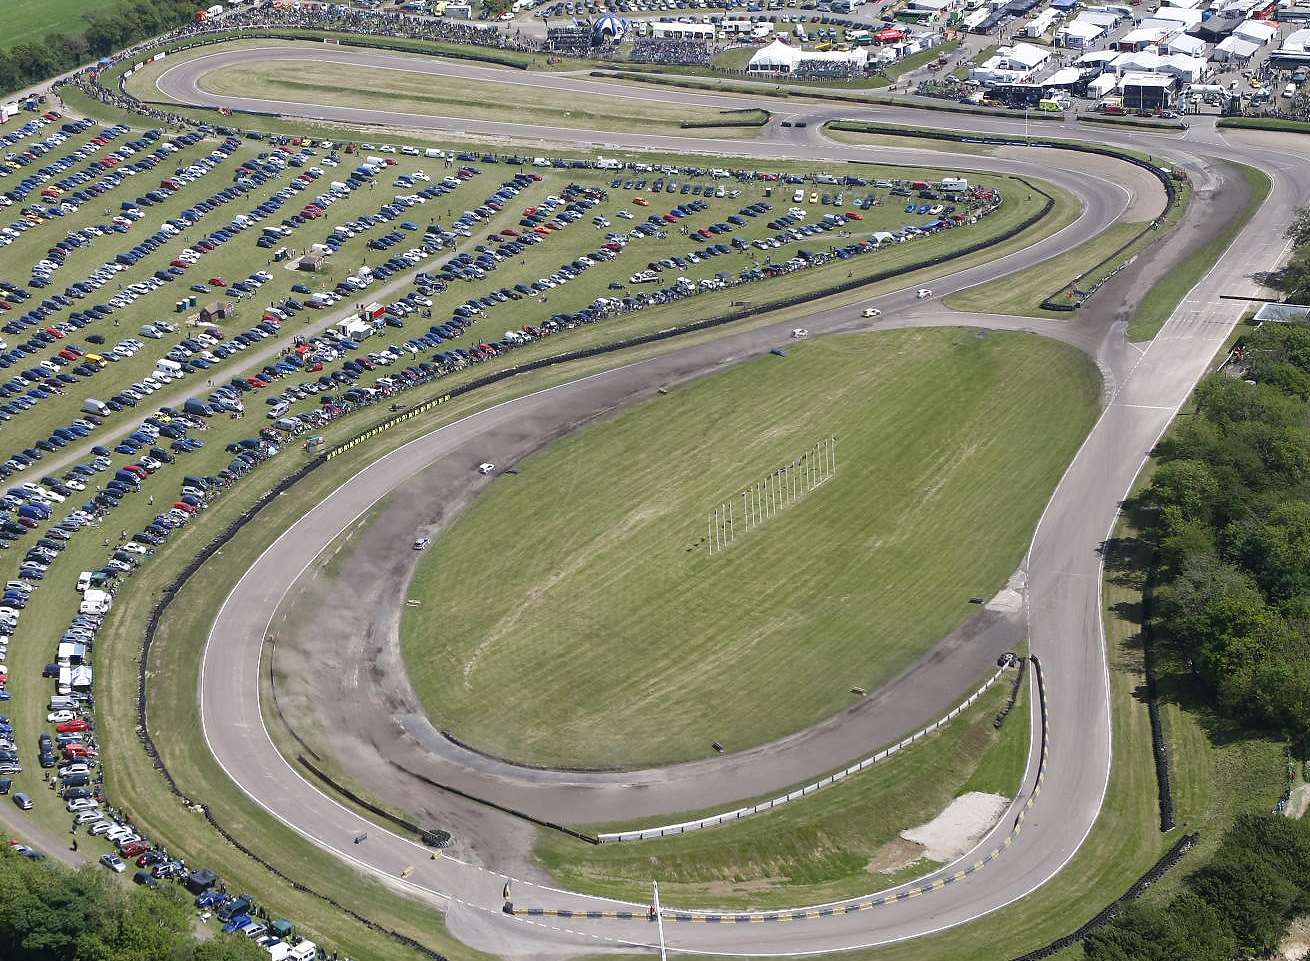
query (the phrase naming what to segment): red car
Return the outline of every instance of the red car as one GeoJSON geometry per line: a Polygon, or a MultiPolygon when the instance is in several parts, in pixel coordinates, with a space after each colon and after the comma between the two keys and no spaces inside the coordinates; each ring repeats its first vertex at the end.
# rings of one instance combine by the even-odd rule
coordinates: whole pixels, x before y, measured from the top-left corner
{"type": "Polygon", "coordinates": [[[134,858],[145,853],[150,847],[143,841],[133,841],[123,846],[120,850],[120,855],[125,858],[134,858]]]}
{"type": "Polygon", "coordinates": [[[197,512],[197,508],[183,501],[178,500],[173,506],[175,508],[181,510],[186,513],[192,514],[197,512]]]}
{"type": "Polygon", "coordinates": [[[64,745],[64,753],[67,758],[87,758],[96,756],[96,750],[86,745],[78,743],[64,745]]]}
{"type": "Polygon", "coordinates": [[[227,283],[225,279],[221,277],[211,277],[208,282],[211,286],[222,287],[226,287],[227,283]]]}
{"type": "Polygon", "coordinates": [[[59,724],[56,728],[57,733],[75,733],[88,731],[91,728],[89,722],[84,719],[78,718],[59,724]]]}

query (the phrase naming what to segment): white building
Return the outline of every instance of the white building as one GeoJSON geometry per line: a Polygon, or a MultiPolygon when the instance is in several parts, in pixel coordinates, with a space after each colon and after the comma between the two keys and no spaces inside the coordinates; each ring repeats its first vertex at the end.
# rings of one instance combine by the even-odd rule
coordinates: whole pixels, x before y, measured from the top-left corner
{"type": "Polygon", "coordinates": [[[715,38],[715,27],[711,24],[680,22],[651,22],[652,35],[657,38],[668,39],[687,39],[711,41],[715,38]]]}
{"type": "Polygon", "coordinates": [[[1045,8],[1025,26],[1025,35],[1034,39],[1043,37],[1049,31],[1059,18],[1060,14],[1057,10],[1050,8],[1045,8]]]}
{"type": "Polygon", "coordinates": [[[1248,20],[1240,24],[1234,30],[1231,35],[1263,46],[1277,36],[1277,27],[1266,21],[1248,20]]]}
{"type": "Polygon", "coordinates": [[[1207,45],[1203,40],[1184,33],[1180,33],[1169,38],[1163,46],[1163,50],[1169,54],[1181,54],[1189,56],[1203,57],[1206,51],[1207,45]]]}
{"type": "Polygon", "coordinates": [[[1250,60],[1258,50],[1260,45],[1250,40],[1231,34],[1215,45],[1212,56],[1214,60],[1226,63],[1244,63],[1250,60]]]}
{"type": "Polygon", "coordinates": [[[1055,41],[1058,46],[1074,49],[1085,49],[1095,43],[1105,32],[1105,27],[1086,21],[1080,18],[1058,28],[1055,35],[1055,41]]]}
{"type": "Polygon", "coordinates": [[[1174,6],[1162,6],[1151,14],[1151,19],[1159,21],[1170,21],[1179,23],[1190,29],[1202,21],[1203,15],[1200,10],[1190,9],[1174,6]]]}
{"type": "Polygon", "coordinates": [[[806,51],[776,40],[754,54],[748,64],[747,72],[777,74],[794,74],[802,72],[822,73],[863,72],[868,60],[868,49],[861,47],[846,51],[806,51]]]}
{"type": "Polygon", "coordinates": [[[1029,80],[1036,69],[1050,57],[1050,50],[1022,42],[1013,45],[1000,47],[995,54],[984,63],[972,69],[969,78],[982,83],[1017,83],[1029,80]]]}

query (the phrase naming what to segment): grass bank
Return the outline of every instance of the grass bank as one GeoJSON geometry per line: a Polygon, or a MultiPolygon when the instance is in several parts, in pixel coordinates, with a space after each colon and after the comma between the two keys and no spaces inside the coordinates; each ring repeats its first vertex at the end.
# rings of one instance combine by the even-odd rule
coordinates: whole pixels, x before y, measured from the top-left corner
{"type": "Polygon", "coordinates": [[[1212,238],[1158,280],[1140,303],[1128,330],[1128,339],[1141,342],[1153,338],[1179,305],[1183,298],[1216,263],[1263,204],[1273,185],[1267,174],[1252,167],[1228,162],[1240,171],[1249,191],[1249,203],[1239,216],[1219,227],[1212,238]]]}
{"type": "Polygon", "coordinates": [[[1011,692],[1008,675],[954,723],[901,754],[847,781],[775,811],[726,826],[681,836],[640,842],[589,846],[552,832],[541,833],[535,853],[556,882],[566,887],[640,902],[649,893],[649,878],[659,877],[662,895],[669,904],[718,905],[733,909],[794,906],[862,895],[917,877],[938,865],[923,858],[921,846],[898,837],[901,832],[933,818],[955,797],[972,790],[1015,796],[1027,761],[1029,734],[1027,694],[1023,694],[999,732],[992,722],[1011,692]]]}

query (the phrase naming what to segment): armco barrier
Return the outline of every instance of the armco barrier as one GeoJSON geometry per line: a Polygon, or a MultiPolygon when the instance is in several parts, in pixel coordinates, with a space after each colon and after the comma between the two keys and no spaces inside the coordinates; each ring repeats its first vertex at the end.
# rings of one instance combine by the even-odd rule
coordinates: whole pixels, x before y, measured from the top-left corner
{"type": "Polygon", "coordinates": [[[1057,939],[1045,946],[1017,957],[1011,961],[1041,961],[1064,951],[1112,921],[1131,903],[1139,898],[1153,884],[1178,863],[1199,838],[1199,834],[1191,833],[1180,838],[1156,864],[1138,879],[1126,892],[1091,919],[1074,931],[1057,939]]]}
{"type": "MultiPolygon", "coordinates": [[[[1039,662],[1032,657],[1034,679],[1037,685],[1041,722],[1041,743],[1038,770],[1032,789],[1003,840],[984,855],[951,874],[942,874],[927,882],[911,885],[891,893],[852,899],[820,906],[788,910],[733,913],[664,909],[661,916],[664,921],[715,924],[790,922],[819,919],[862,912],[922,896],[956,883],[983,869],[1003,855],[1021,834],[1027,817],[1040,794],[1047,768],[1049,744],[1048,728],[1049,720],[1044,682],[1039,662]]],[[[656,920],[654,912],[604,911],[580,911],[539,907],[519,907],[507,902],[503,910],[513,916],[585,919],[656,920]]]]}
{"type": "Polygon", "coordinates": [[[688,833],[729,823],[772,810],[843,780],[883,761],[947,724],[971,706],[1002,676],[1007,667],[1001,667],[967,698],[944,716],[899,742],[861,760],[840,771],[785,794],[755,805],[718,813],[690,821],[631,831],[600,834],[597,839],[602,843],[630,842],[688,833]]]}

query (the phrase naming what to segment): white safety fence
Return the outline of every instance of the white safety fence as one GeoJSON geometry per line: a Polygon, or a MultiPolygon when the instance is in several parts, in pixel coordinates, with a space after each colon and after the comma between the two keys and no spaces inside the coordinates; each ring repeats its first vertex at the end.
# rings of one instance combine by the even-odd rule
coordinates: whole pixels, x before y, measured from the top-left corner
{"type": "Polygon", "coordinates": [[[789,793],[755,805],[736,809],[685,822],[625,832],[598,834],[600,843],[610,843],[642,840],[681,834],[717,826],[771,810],[789,802],[802,798],[860,772],[903,750],[953,720],[975,703],[1013,664],[1008,664],[1000,668],[966,699],[943,717],[897,743],[859,761],[844,769],[789,793]]]}

